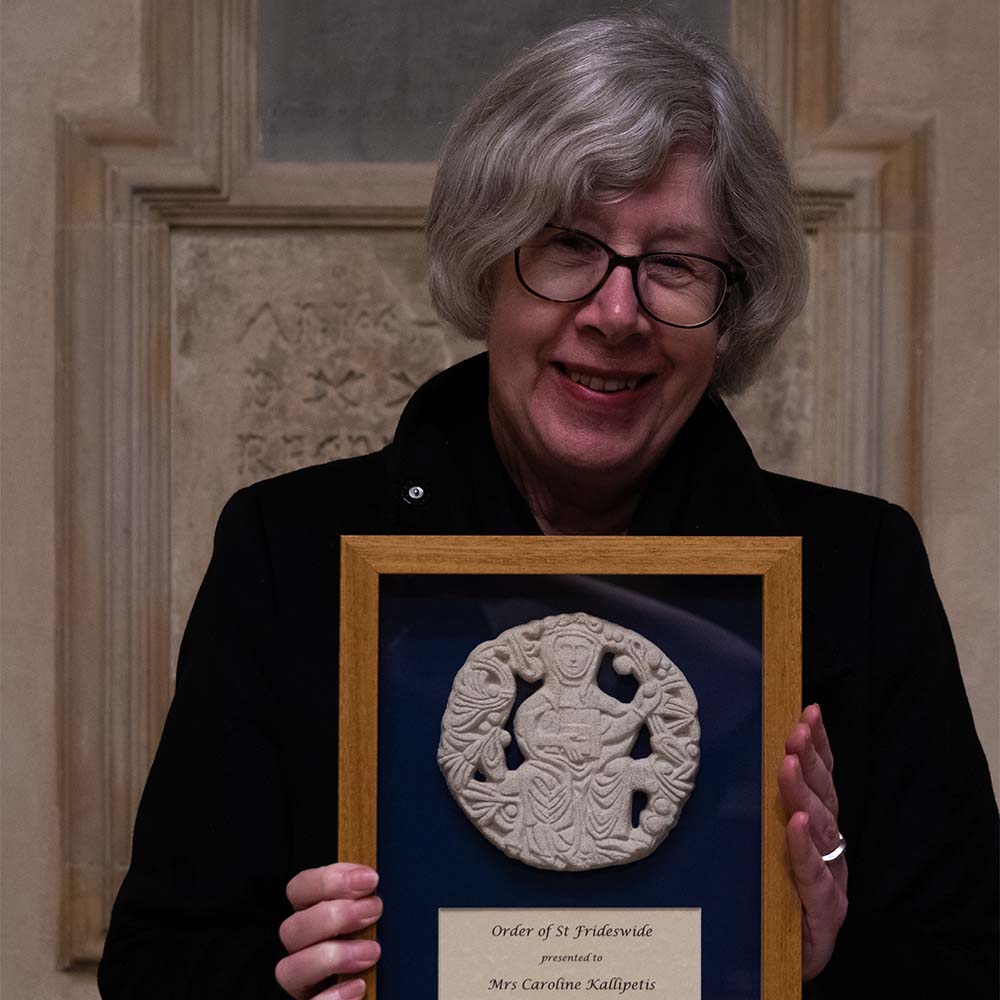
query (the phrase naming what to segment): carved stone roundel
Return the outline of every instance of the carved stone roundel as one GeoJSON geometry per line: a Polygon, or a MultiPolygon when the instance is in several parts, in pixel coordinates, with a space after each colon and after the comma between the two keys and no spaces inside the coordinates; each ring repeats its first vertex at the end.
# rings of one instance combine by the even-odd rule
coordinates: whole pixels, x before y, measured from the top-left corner
{"type": "Polygon", "coordinates": [[[659,648],[638,633],[582,612],[548,617],[511,628],[473,650],[455,678],[442,722],[438,762],[452,794],[479,832],[508,855],[534,867],[557,870],[584,870],[628,863],[650,854],[672,830],[691,792],[698,767],[700,731],[695,694],[681,671],[659,648]],[[607,654],[616,673],[634,677],[639,687],[630,702],[623,702],[598,687],[597,673],[607,654]],[[514,712],[513,731],[524,762],[510,769],[506,752],[512,738],[506,727],[516,696],[516,677],[540,685],[514,712]],[[642,726],[649,728],[650,755],[636,759],[631,755],[642,726]],[[633,800],[639,794],[646,796],[637,824],[633,826],[633,800]]]}

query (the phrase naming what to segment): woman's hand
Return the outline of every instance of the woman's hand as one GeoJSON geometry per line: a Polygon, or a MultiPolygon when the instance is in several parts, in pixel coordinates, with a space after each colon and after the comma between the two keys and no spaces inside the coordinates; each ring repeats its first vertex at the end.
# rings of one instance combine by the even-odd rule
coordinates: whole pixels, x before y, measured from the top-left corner
{"type": "Polygon", "coordinates": [[[786,839],[794,881],[802,906],[802,948],[803,980],[810,980],[820,973],[830,959],[838,933],[847,913],[847,861],[844,855],[828,863],[821,858],[837,849],[840,839],[838,824],[838,801],[833,780],[833,758],[819,706],[807,706],[786,742],[786,755],[779,771],[778,784],[789,819],[786,829],[786,839]]]}
{"type": "Polygon", "coordinates": [[[328,981],[335,975],[361,972],[371,967],[380,956],[380,945],[373,940],[337,940],[343,936],[367,927],[382,915],[382,901],[372,894],[378,881],[378,874],[370,867],[348,863],[336,863],[324,867],[302,871],[289,882],[286,890],[287,898],[296,911],[282,923],[278,933],[289,954],[276,965],[275,976],[280,986],[296,1000],[358,1000],[366,991],[361,979],[338,983],[328,981]]]}

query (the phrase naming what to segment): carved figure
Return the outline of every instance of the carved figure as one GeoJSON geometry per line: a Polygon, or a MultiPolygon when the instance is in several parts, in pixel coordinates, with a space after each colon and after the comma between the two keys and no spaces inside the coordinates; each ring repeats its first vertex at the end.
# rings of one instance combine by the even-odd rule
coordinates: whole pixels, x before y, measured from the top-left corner
{"type": "Polygon", "coordinates": [[[437,761],[458,804],[483,835],[507,854],[535,867],[559,870],[583,870],[632,862],[653,852],[674,826],[693,787],[698,766],[700,731],[695,694],[681,671],[662,651],[638,633],[584,613],[557,615],[519,625],[474,648],[455,678],[442,722],[437,761]],[[602,691],[596,676],[606,654],[617,674],[634,676],[639,686],[631,702],[623,702],[602,691]],[[514,712],[513,733],[525,761],[509,769],[506,752],[512,737],[506,726],[515,701],[517,676],[530,683],[543,682],[514,712]],[[640,759],[630,756],[643,725],[649,729],[650,754],[640,759]],[[634,827],[632,821],[634,797],[642,792],[647,798],[634,827]]]}

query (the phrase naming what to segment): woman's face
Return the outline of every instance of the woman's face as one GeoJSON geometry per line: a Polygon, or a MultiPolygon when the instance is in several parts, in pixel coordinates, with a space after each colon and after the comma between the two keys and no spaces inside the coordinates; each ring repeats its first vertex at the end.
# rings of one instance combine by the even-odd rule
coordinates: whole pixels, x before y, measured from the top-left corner
{"type": "MultiPolygon", "coordinates": [[[[654,321],[638,306],[628,268],[617,267],[597,293],[580,303],[555,303],[536,298],[520,285],[510,255],[496,265],[494,309],[487,339],[490,356],[490,415],[502,452],[517,455],[537,475],[576,478],[582,473],[605,471],[619,477],[625,485],[644,476],[656,463],[693,410],[712,376],[718,331],[716,321],[698,329],[679,329],[654,321]]],[[[689,251],[719,258],[724,256],[707,203],[700,155],[690,151],[675,152],[657,179],[617,203],[593,205],[560,223],[596,236],[622,254],[632,255],[659,250],[689,251]]]]}

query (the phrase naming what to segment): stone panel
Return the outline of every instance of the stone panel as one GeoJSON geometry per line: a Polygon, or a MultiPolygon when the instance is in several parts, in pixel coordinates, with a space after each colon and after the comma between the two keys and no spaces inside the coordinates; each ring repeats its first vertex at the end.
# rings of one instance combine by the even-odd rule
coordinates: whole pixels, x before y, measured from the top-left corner
{"type": "Polygon", "coordinates": [[[444,331],[431,310],[424,277],[422,232],[416,229],[317,229],[296,231],[177,229],[172,238],[172,402],[171,417],[172,647],[175,655],[181,631],[210,554],[212,528],[225,499],[238,487],[299,467],[377,450],[390,441],[401,410],[414,389],[442,368],[482,348],[444,331]]]}
{"type": "MultiPolygon", "coordinates": [[[[59,551],[66,534],[58,519],[60,440],[57,422],[64,396],[61,345],[56,333],[58,248],[57,205],[62,192],[57,181],[58,112],[68,106],[131,106],[139,99],[141,0],[34,0],[30,3],[4,3],[2,17],[2,167],[3,217],[0,350],[0,436],[0,536],[0,617],[3,623],[0,662],[0,838],[2,845],[0,896],[0,997],[97,1000],[93,970],[68,972],[60,968],[60,905],[66,897],[65,839],[66,775],[60,769],[61,699],[67,696],[59,662],[59,593],[66,584],[60,573],[59,551]]],[[[82,726],[99,727],[101,722],[75,706],[82,726]]]]}
{"type": "MultiPolygon", "coordinates": [[[[257,91],[261,156],[270,161],[349,162],[419,161],[436,159],[449,125],[464,102],[500,66],[556,28],[623,8],[619,0],[563,0],[558,4],[540,4],[531,0],[421,0],[420,4],[398,0],[378,0],[365,6],[316,0],[302,0],[291,6],[284,0],[259,0],[257,91]]],[[[673,12],[724,44],[729,11],[729,0],[654,0],[649,7],[673,12]]]]}

